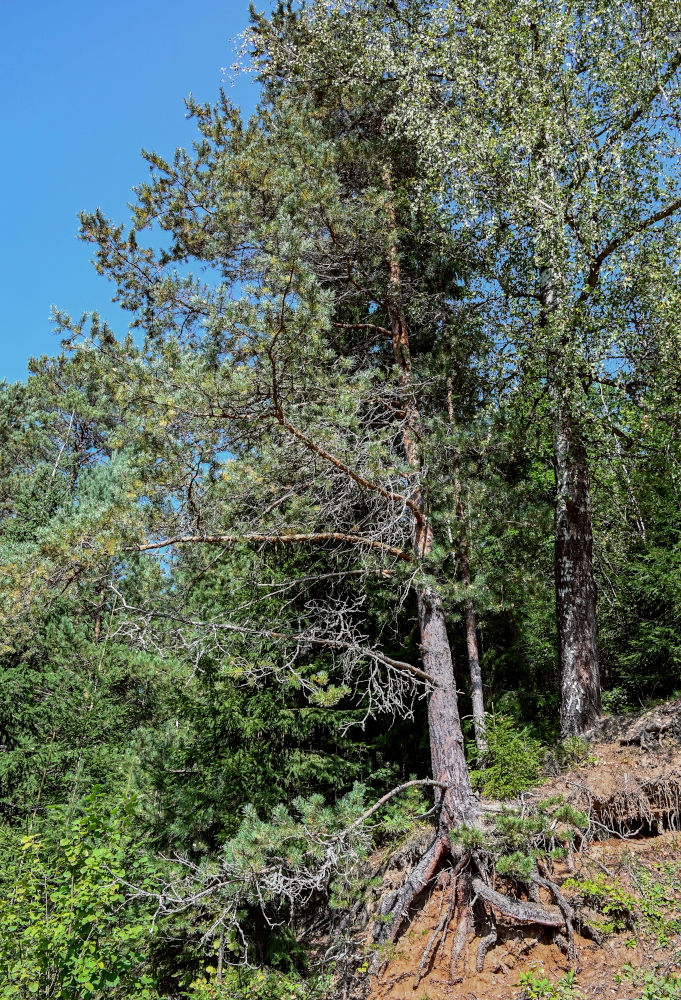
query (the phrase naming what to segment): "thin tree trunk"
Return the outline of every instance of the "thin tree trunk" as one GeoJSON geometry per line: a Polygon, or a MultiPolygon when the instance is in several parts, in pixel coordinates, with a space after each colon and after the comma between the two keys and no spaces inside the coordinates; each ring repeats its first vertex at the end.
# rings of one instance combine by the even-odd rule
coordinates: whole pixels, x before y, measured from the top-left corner
{"type": "Polygon", "coordinates": [[[593,571],[592,550],[593,546],[587,456],[583,437],[566,405],[558,404],[556,416],[554,451],[556,489],[555,522],[555,568],[556,610],[561,676],[561,729],[564,736],[582,733],[595,724],[601,712],[601,691],[596,633],[596,589],[593,571]]]}
{"type": "MultiPolygon", "coordinates": [[[[420,585],[416,589],[423,665],[425,670],[436,681],[428,700],[429,736],[433,779],[448,784],[448,790],[437,792],[436,801],[440,806],[440,831],[444,833],[469,815],[472,801],[472,792],[465,757],[451,650],[447,633],[445,613],[440,596],[432,586],[420,585]]],[[[403,446],[407,462],[417,481],[419,467],[418,441],[422,436],[421,418],[413,393],[408,328],[402,302],[402,282],[396,239],[392,239],[389,256],[390,314],[393,354],[400,373],[406,415],[403,434],[403,446]]],[[[433,548],[433,537],[418,480],[412,494],[421,517],[414,516],[412,537],[415,554],[420,558],[427,558],[433,548]]],[[[396,232],[394,206],[390,196],[386,205],[391,234],[396,232]]],[[[392,192],[390,173],[386,167],[384,178],[388,195],[392,192]]]]}
{"type": "MultiPolygon", "coordinates": [[[[486,732],[482,676],[478,649],[476,615],[470,592],[466,599],[464,608],[467,648],[471,685],[472,710],[476,745],[479,755],[484,758],[489,749],[486,737],[486,732]]],[[[472,582],[467,547],[464,541],[460,546],[459,553],[461,581],[469,593],[472,582]]]]}
{"type": "MultiPolygon", "coordinates": [[[[472,710],[476,745],[480,759],[484,758],[488,751],[486,735],[483,687],[477,639],[476,613],[470,593],[472,581],[467,536],[467,517],[463,499],[460,478],[460,465],[459,456],[455,452],[454,461],[454,484],[456,503],[456,515],[459,528],[459,543],[458,554],[461,580],[467,592],[464,609],[466,637],[471,687],[472,710]]],[[[451,377],[448,381],[448,409],[450,424],[454,423],[451,377]]]]}

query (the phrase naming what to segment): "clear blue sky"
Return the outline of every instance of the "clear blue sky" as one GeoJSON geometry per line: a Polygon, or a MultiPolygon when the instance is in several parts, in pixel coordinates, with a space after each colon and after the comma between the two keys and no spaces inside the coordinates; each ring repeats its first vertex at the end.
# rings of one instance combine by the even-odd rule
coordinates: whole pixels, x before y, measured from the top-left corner
{"type": "MultiPolygon", "coordinates": [[[[112,287],[91,268],[89,248],[76,239],[78,210],[101,207],[105,214],[124,222],[132,187],[148,175],[138,153],[143,146],[169,156],[177,146],[190,145],[194,134],[192,123],[185,121],[183,100],[191,91],[198,100],[212,100],[234,58],[233,39],[248,23],[248,0],[115,0],[17,0],[3,4],[0,58],[1,127],[0,188],[2,202],[0,252],[0,379],[24,379],[28,357],[58,352],[59,342],[49,323],[52,304],[75,315],[96,308],[121,334],[126,328],[126,315],[111,302],[112,287]]],[[[241,76],[229,95],[248,113],[256,102],[256,87],[248,76],[241,76]]]]}

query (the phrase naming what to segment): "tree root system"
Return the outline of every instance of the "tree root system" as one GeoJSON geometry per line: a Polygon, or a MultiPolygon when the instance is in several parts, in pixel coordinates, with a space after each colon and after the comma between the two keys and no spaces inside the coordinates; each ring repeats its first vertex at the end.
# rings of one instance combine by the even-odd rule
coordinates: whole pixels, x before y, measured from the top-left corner
{"type": "MultiPolygon", "coordinates": [[[[430,894],[439,890],[441,895],[437,921],[428,939],[415,973],[413,988],[417,987],[444,952],[447,938],[451,939],[449,969],[450,983],[456,982],[459,964],[472,934],[479,938],[476,955],[476,970],[482,972],[488,952],[496,945],[498,939],[497,918],[502,917],[517,923],[548,928],[560,937],[569,960],[575,959],[575,912],[558,887],[548,876],[535,872],[526,899],[501,892],[493,884],[484,853],[452,845],[448,836],[439,835],[432,841],[400,887],[383,896],[373,930],[373,940],[378,945],[387,945],[397,940],[430,894]],[[539,901],[540,889],[550,902],[539,901]]],[[[371,971],[375,974],[385,962],[384,949],[379,949],[371,971]]]]}

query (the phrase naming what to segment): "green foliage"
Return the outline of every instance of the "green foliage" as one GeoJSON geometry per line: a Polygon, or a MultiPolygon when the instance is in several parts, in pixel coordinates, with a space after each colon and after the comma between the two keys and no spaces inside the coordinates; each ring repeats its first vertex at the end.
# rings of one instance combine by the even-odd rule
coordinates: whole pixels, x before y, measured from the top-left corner
{"type": "Polygon", "coordinates": [[[638,991],[643,986],[643,992],[634,1000],[679,1000],[681,996],[681,977],[676,975],[660,974],[649,970],[635,969],[627,964],[615,978],[618,983],[627,982],[638,991]]]}
{"type": "Polygon", "coordinates": [[[132,801],[110,816],[100,795],[90,797],[84,814],[64,825],[58,844],[36,834],[21,836],[3,832],[2,894],[0,904],[0,997],[4,999],[54,996],[69,1000],[97,1000],[107,998],[154,1000],[158,996],[146,962],[151,930],[151,913],[142,903],[127,899],[129,880],[143,891],[150,886],[152,871],[148,862],[138,856],[129,831],[132,801]]]}
{"type": "Polygon", "coordinates": [[[619,884],[611,881],[601,872],[591,878],[583,879],[568,878],[564,884],[564,888],[576,891],[582,903],[595,909],[604,915],[604,920],[598,922],[598,929],[605,934],[610,934],[633,928],[638,907],[638,901],[636,897],[622,888],[619,884]]]}
{"type": "Polygon", "coordinates": [[[533,874],[536,870],[536,854],[526,854],[520,851],[515,851],[499,858],[496,865],[496,870],[499,875],[505,875],[524,882],[530,882],[533,874]]]}
{"type": "Polygon", "coordinates": [[[587,879],[569,878],[564,884],[564,888],[576,891],[579,901],[600,912],[604,919],[595,924],[604,934],[611,934],[636,928],[638,932],[653,935],[659,948],[667,948],[681,929],[681,908],[677,900],[679,862],[667,862],[655,864],[652,868],[637,862],[632,862],[630,873],[634,891],[628,892],[601,872],[587,879]]]}
{"type": "Polygon", "coordinates": [[[327,978],[314,977],[304,980],[267,969],[228,968],[224,973],[221,984],[217,983],[216,969],[212,966],[204,976],[194,981],[186,994],[187,1000],[324,1000],[329,996],[330,982],[327,978]]]}
{"type": "Polygon", "coordinates": [[[484,831],[478,828],[465,824],[461,824],[451,831],[450,836],[451,840],[456,843],[461,845],[465,850],[478,850],[488,845],[488,839],[484,831]]]}
{"type": "Polygon", "coordinates": [[[528,726],[518,726],[509,716],[489,714],[486,732],[489,749],[479,763],[483,765],[471,771],[471,779],[475,787],[480,789],[486,797],[503,799],[512,797],[535,784],[539,778],[546,749],[542,743],[532,735],[528,726]]]}
{"type": "Polygon", "coordinates": [[[681,905],[676,897],[678,890],[678,876],[681,869],[681,861],[657,863],[651,869],[643,865],[635,865],[632,872],[633,878],[640,895],[638,902],[641,912],[643,926],[647,932],[655,935],[659,947],[668,947],[674,936],[681,932],[681,905]]]}
{"type": "Polygon", "coordinates": [[[572,970],[553,983],[546,975],[539,973],[537,969],[533,968],[529,971],[521,974],[517,985],[523,988],[521,996],[527,1000],[579,1000],[583,995],[575,983],[575,974],[572,970]]]}
{"type": "Polygon", "coordinates": [[[539,860],[550,864],[550,860],[560,860],[565,856],[566,850],[572,843],[576,830],[587,826],[587,817],[564,802],[560,795],[539,804],[537,808],[524,814],[508,808],[495,818],[494,834],[488,839],[488,848],[494,856],[496,869],[498,874],[526,884],[531,881],[532,875],[536,873],[539,860]]]}
{"type": "MultiPolygon", "coordinates": [[[[429,808],[421,788],[415,785],[390,800],[381,811],[379,835],[384,835],[389,838],[396,838],[413,830],[416,818],[426,813],[429,808]]],[[[409,778],[413,780],[414,775],[409,778]]]]}
{"type": "Polygon", "coordinates": [[[590,755],[589,742],[583,737],[572,735],[559,742],[554,751],[554,755],[558,763],[561,768],[568,768],[586,763],[593,763],[597,759],[590,755]]]}
{"type": "Polygon", "coordinates": [[[539,836],[543,835],[548,828],[548,820],[541,812],[524,816],[517,812],[506,810],[495,818],[495,825],[498,836],[508,846],[515,849],[533,842],[539,836]]]}
{"type": "MultiPolygon", "coordinates": [[[[419,631],[425,588],[441,602],[460,662],[466,657],[462,613],[474,607],[488,701],[487,752],[473,761],[472,782],[486,797],[509,799],[535,784],[558,724],[553,529],[557,428],[569,423],[588,458],[600,593],[598,629],[611,710],[676,688],[681,660],[680,454],[677,429],[680,286],[675,122],[679,106],[675,1],[654,4],[634,32],[627,4],[545,5],[531,17],[511,0],[482,4],[333,4],[312,0],[255,16],[246,42],[262,87],[262,102],[247,124],[223,93],[213,105],[188,104],[198,141],[169,161],[151,152],[127,230],[97,212],[82,215],[82,232],[136,332],[120,340],[97,318],[56,317],[68,344],[63,356],[34,363],[27,386],[0,387],[0,804],[4,891],[0,909],[0,997],[126,998],[191,988],[188,996],[288,1000],[319,995],[325,986],[297,979],[306,961],[299,901],[344,909],[358,898],[371,837],[355,823],[369,800],[430,764],[419,631]],[[149,849],[183,855],[187,904],[164,934],[152,935],[144,898],[126,898],[127,882],[154,889],[149,849]],[[225,925],[230,960],[256,949],[263,970],[202,971],[217,927],[225,925]],[[413,549],[426,512],[435,544],[422,556],[413,549]],[[138,792],[136,811],[118,806],[130,787],[138,792]],[[395,331],[407,325],[410,345],[395,351],[395,331]],[[472,584],[462,577],[464,538],[472,584]]],[[[548,802],[528,816],[504,811],[490,833],[464,825],[451,834],[466,850],[489,849],[500,875],[526,883],[537,863],[566,852],[587,818],[564,802],[548,802]]],[[[656,880],[639,871],[636,900],[599,877],[573,886],[614,931],[635,913],[662,946],[678,928],[678,915],[663,903],[674,873],[660,869],[656,880]]],[[[430,803],[414,788],[371,823],[377,840],[401,836],[430,803]]],[[[528,996],[567,1000],[574,984],[530,976],[522,983],[528,996]]],[[[553,754],[559,767],[594,764],[584,740],[570,736],[553,754]]]]}
{"type": "Polygon", "coordinates": [[[604,711],[608,714],[620,714],[626,712],[631,706],[628,693],[624,687],[617,686],[602,692],[602,702],[604,711]]]}
{"type": "Polygon", "coordinates": [[[586,830],[588,826],[589,822],[587,814],[580,811],[568,803],[561,803],[552,813],[554,819],[569,826],[574,827],[579,830],[586,830]]]}

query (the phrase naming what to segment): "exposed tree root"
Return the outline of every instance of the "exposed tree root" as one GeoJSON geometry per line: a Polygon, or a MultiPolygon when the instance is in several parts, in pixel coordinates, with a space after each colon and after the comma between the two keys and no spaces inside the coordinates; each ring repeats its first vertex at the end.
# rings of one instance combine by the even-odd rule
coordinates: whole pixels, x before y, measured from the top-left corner
{"type": "MultiPolygon", "coordinates": [[[[513,882],[496,876],[495,850],[467,847],[466,826],[453,844],[447,831],[441,826],[399,888],[383,896],[373,934],[378,945],[394,942],[406,928],[415,912],[434,891],[439,895],[439,907],[412,984],[414,991],[440,959],[449,940],[451,944],[449,967],[450,984],[461,980],[459,968],[463,958],[468,963],[468,945],[477,934],[477,948],[473,951],[477,973],[483,972],[488,953],[498,944],[497,919],[551,929],[555,943],[573,964],[577,958],[575,928],[598,943],[603,941],[596,922],[584,906],[574,907],[551,877],[552,866],[548,854],[541,856],[526,884],[527,893],[516,895],[512,888],[513,882]]],[[[597,816],[607,815],[608,821],[622,828],[643,822],[649,830],[681,826],[681,778],[677,780],[630,784],[607,800],[599,802],[590,799],[587,810],[591,823],[598,824],[597,816]]],[[[468,821],[468,829],[475,833],[475,819],[482,820],[483,830],[482,843],[496,834],[483,824],[487,810],[482,806],[468,821]]],[[[574,870],[575,858],[572,839],[578,832],[575,828],[565,840],[568,847],[568,869],[574,870]]],[[[526,947],[530,948],[537,942],[534,937],[526,947]]],[[[508,849],[501,840],[501,853],[508,849]]],[[[505,968],[501,957],[498,968],[505,968]]]]}
{"type": "MultiPolygon", "coordinates": [[[[428,942],[417,971],[413,988],[416,989],[428,968],[429,960],[433,946],[437,939],[443,932],[446,934],[448,919],[448,914],[444,915],[436,927],[428,942]]],[[[433,955],[438,951],[437,947],[433,955]]]]}
{"type": "Polygon", "coordinates": [[[598,836],[608,835],[626,838],[641,835],[658,835],[668,830],[681,830],[681,772],[677,768],[664,776],[656,776],[643,780],[638,780],[628,772],[624,774],[622,786],[610,795],[600,795],[582,781],[569,781],[574,790],[572,798],[576,806],[588,814],[591,825],[598,836]]]}
{"type": "Polygon", "coordinates": [[[441,953],[444,947],[445,942],[451,919],[454,910],[454,906],[456,895],[456,876],[452,875],[450,879],[450,896],[448,909],[445,922],[443,927],[437,951],[441,953]]]}
{"type": "Polygon", "coordinates": [[[520,922],[536,924],[549,927],[560,928],[565,928],[565,918],[559,906],[553,906],[510,898],[494,890],[480,878],[474,878],[472,882],[473,890],[478,897],[488,903],[502,914],[520,922]]]}
{"type": "Polygon", "coordinates": [[[488,952],[497,942],[497,931],[496,922],[492,915],[491,929],[480,941],[477,948],[476,965],[476,971],[479,973],[483,972],[485,959],[488,952]]]}
{"type": "Polygon", "coordinates": [[[385,900],[386,905],[379,908],[379,919],[374,926],[373,936],[376,943],[381,944],[394,941],[400,933],[407,917],[409,909],[416,897],[424,890],[435,873],[444,851],[449,849],[449,844],[445,837],[438,834],[398,891],[385,900]]]}
{"type": "MultiPolygon", "coordinates": [[[[454,910],[456,895],[457,869],[448,874],[449,901],[447,910],[443,917],[442,912],[445,894],[444,890],[438,916],[440,919],[434,931],[429,940],[419,965],[413,986],[413,990],[417,988],[425,974],[426,975],[437,955],[442,952],[454,910]]],[[[459,870],[462,866],[460,863],[459,870]]]]}
{"type": "Polygon", "coordinates": [[[467,941],[471,928],[472,919],[471,900],[471,879],[469,874],[464,872],[461,879],[461,884],[457,891],[457,903],[460,916],[453,942],[450,960],[450,982],[456,981],[456,971],[467,941]]]}
{"type": "MultiPolygon", "coordinates": [[[[548,929],[554,945],[575,963],[577,934],[603,944],[600,915],[581,902],[568,901],[553,877],[552,849],[564,848],[568,873],[572,873],[595,836],[645,836],[681,829],[681,764],[662,774],[658,765],[652,774],[629,771],[629,757],[621,781],[602,782],[579,773],[563,779],[570,790],[563,798],[565,805],[586,815],[587,822],[538,806],[538,817],[548,817],[533,826],[534,809],[522,799],[515,811],[512,805],[473,801],[452,840],[447,829],[448,817],[440,812],[438,830],[424,852],[424,841],[412,847],[403,883],[381,900],[379,921],[374,925],[374,939],[379,943],[393,942],[403,933],[418,909],[432,899],[427,913],[432,914],[426,945],[411,981],[414,991],[436,966],[440,969],[445,949],[449,952],[449,981],[458,982],[476,967],[479,973],[486,967],[505,972],[506,955],[516,958],[536,945],[539,935],[530,937],[519,949],[505,950],[504,942],[517,941],[510,926],[515,923],[528,927],[519,940],[532,933],[531,926],[548,929]],[[529,860],[534,852],[534,870],[526,875],[527,868],[507,859],[517,850],[529,860]]],[[[644,750],[650,735],[668,738],[669,732],[681,736],[677,704],[674,715],[651,728],[650,722],[619,739],[622,745],[640,744],[644,750]]],[[[595,856],[590,861],[612,879],[615,875],[595,856]]]]}
{"type": "Polygon", "coordinates": [[[419,897],[431,887],[443,864],[450,860],[452,868],[441,870],[436,885],[442,885],[442,895],[436,924],[428,940],[414,979],[413,989],[417,988],[443,949],[450,926],[456,917],[456,930],[453,937],[450,961],[450,982],[456,982],[457,969],[471,932],[477,924],[479,934],[483,934],[477,947],[476,966],[478,972],[482,972],[487,954],[497,943],[497,914],[521,923],[548,927],[563,934],[564,947],[571,961],[575,958],[574,928],[575,912],[554,882],[546,876],[535,872],[529,887],[530,899],[524,900],[505,895],[492,887],[489,859],[478,851],[469,852],[452,846],[447,835],[438,835],[433,840],[400,888],[383,897],[373,932],[374,940],[379,944],[394,942],[405,927],[419,897]],[[541,887],[555,900],[555,906],[542,902],[538,894],[541,887]],[[445,910],[445,899],[448,894],[449,899],[445,910]],[[473,920],[474,908],[478,918],[473,920]]]}
{"type": "Polygon", "coordinates": [[[470,910],[466,908],[459,922],[453,943],[450,961],[450,982],[456,982],[456,973],[461,956],[466,944],[469,935],[471,922],[470,919],[470,910]]]}
{"type": "Polygon", "coordinates": [[[394,942],[405,927],[420,895],[426,892],[446,859],[451,861],[452,868],[440,873],[439,884],[445,876],[437,923],[428,940],[416,973],[413,989],[416,989],[444,947],[449,928],[455,913],[457,925],[453,940],[450,962],[450,981],[454,981],[457,969],[471,930],[477,922],[478,933],[486,929],[478,945],[476,965],[478,972],[482,971],[487,953],[497,942],[496,914],[520,923],[549,927],[565,935],[565,948],[570,959],[575,959],[574,911],[557,886],[550,878],[535,871],[529,887],[529,900],[524,900],[505,895],[492,887],[489,859],[478,851],[469,852],[452,846],[448,836],[439,833],[432,841],[401,887],[383,897],[373,932],[374,940],[379,944],[394,942]],[[539,900],[539,888],[544,889],[556,903],[552,905],[539,900]],[[444,913],[447,884],[449,888],[449,903],[444,913]],[[473,922],[473,911],[477,906],[478,919],[473,922]],[[456,886],[459,875],[461,886],[456,886]]]}
{"type": "Polygon", "coordinates": [[[567,955],[570,961],[574,961],[576,957],[576,950],[574,936],[574,926],[575,912],[562,894],[558,887],[553,881],[546,877],[541,877],[535,874],[535,882],[545,888],[553,895],[560,910],[563,916],[567,933],[567,955]]]}

